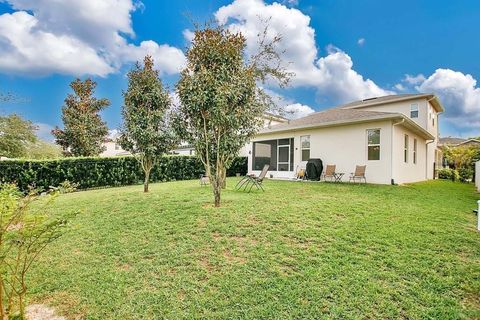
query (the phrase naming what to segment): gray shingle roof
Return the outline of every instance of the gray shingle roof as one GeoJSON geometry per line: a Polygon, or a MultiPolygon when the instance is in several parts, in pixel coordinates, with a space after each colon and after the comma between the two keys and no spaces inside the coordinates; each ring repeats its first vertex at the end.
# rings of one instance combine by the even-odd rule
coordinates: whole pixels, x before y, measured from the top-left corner
{"type": "Polygon", "coordinates": [[[271,128],[265,128],[259,132],[263,133],[279,131],[301,128],[305,128],[326,125],[332,124],[330,125],[353,122],[360,122],[366,120],[372,120],[390,118],[400,118],[403,116],[398,113],[385,112],[369,111],[353,109],[338,109],[334,108],[319,112],[314,113],[302,118],[291,120],[288,122],[272,126],[271,128]]]}
{"type": "Polygon", "coordinates": [[[467,139],[460,138],[454,137],[442,137],[444,138],[439,138],[439,144],[442,145],[457,145],[461,143],[466,141],[467,139]]]}
{"type": "Polygon", "coordinates": [[[378,97],[371,98],[355,101],[342,105],[341,105],[336,108],[346,108],[344,109],[353,108],[360,108],[364,106],[368,106],[374,104],[392,103],[393,102],[412,99],[419,98],[433,97],[433,94],[426,94],[420,93],[422,94],[408,94],[390,95],[378,97]]]}

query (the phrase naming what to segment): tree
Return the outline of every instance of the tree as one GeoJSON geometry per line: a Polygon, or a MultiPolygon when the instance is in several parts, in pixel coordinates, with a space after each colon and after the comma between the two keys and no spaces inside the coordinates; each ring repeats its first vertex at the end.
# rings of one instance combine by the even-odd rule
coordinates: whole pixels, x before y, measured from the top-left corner
{"type": "Polygon", "coordinates": [[[6,116],[0,116],[0,156],[11,158],[18,158],[26,156],[28,152],[28,145],[37,141],[35,133],[36,128],[31,121],[25,120],[18,115],[14,114],[6,116]]]}
{"type": "Polygon", "coordinates": [[[75,156],[95,156],[101,153],[105,148],[101,145],[108,134],[108,128],[105,122],[100,117],[99,112],[111,104],[108,99],[98,99],[93,96],[97,83],[89,79],[82,81],[76,78],[70,85],[75,94],[69,94],[65,100],[65,104],[62,108],[62,118],[64,125],[63,131],[57,127],[52,132],[56,139],[56,143],[61,146],[66,154],[71,154],[75,156]]]}
{"type": "Polygon", "coordinates": [[[220,206],[221,198],[221,190],[225,185],[226,171],[239,151],[255,134],[261,126],[261,116],[272,105],[272,101],[256,83],[274,79],[282,86],[286,85],[291,75],[283,69],[279,53],[275,49],[281,37],[275,36],[271,42],[267,41],[267,27],[260,38],[258,52],[246,62],[245,55],[246,40],[241,33],[234,33],[222,27],[208,28],[196,31],[191,45],[187,52],[187,65],[182,72],[176,88],[180,101],[176,115],[175,127],[181,137],[195,146],[196,153],[204,165],[212,186],[214,196],[215,206],[220,206]]]}
{"type": "Polygon", "coordinates": [[[73,217],[74,213],[59,217],[50,213],[50,206],[59,191],[50,191],[44,195],[39,196],[36,190],[31,190],[25,197],[14,184],[0,184],[0,241],[0,319],[25,319],[25,298],[28,288],[27,283],[29,271],[46,247],[61,236],[66,230],[67,217],[73,217]],[[37,202],[34,209],[30,208],[37,202]]]}
{"type": "Polygon", "coordinates": [[[154,62],[151,56],[145,56],[143,67],[137,62],[134,68],[128,74],[129,83],[128,88],[123,94],[124,98],[124,105],[122,110],[123,120],[119,141],[122,148],[132,153],[140,163],[145,175],[144,182],[144,192],[148,192],[150,173],[156,162],[159,157],[168,152],[175,146],[177,141],[168,121],[168,112],[171,106],[171,99],[168,91],[164,88],[159,76],[158,71],[154,69],[154,62]]]}
{"type": "Polygon", "coordinates": [[[27,153],[26,157],[30,159],[54,159],[62,157],[62,151],[59,146],[49,142],[37,138],[37,142],[31,143],[27,146],[27,153]]]}

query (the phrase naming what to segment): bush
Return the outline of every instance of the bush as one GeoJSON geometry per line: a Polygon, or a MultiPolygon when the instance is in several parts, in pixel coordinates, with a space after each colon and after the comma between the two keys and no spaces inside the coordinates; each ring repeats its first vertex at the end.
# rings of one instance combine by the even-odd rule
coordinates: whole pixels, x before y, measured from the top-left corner
{"type": "Polygon", "coordinates": [[[438,170],[438,178],[441,179],[445,179],[455,181],[458,179],[458,173],[456,170],[448,168],[445,168],[438,170]]]}
{"type": "MultiPolygon", "coordinates": [[[[78,189],[84,189],[111,186],[117,186],[137,184],[143,183],[144,174],[137,160],[132,157],[114,157],[112,158],[68,158],[52,160],[9,160],[0,162],[0,182],[9,183],[16,183],[20,190],[24,192],[31,186],[44,190],[48,190],[50,186],[58,186],[67,180],[71,183],[78,185],[78,189]]],[[[204,168],[199,158],[188,156],[166,156],[161,158],[153,169],[150,177],[152,182],[195,179],[204,173],[204,168]]],[[[238,172],[245,175],[247,169],[247,158],[236,158],[227,173],[228,176],[233,176],[238,172]]]]}
{"type": "Polygon", "coordinates": [[[473,171],[471,168],[463,167],[458,170],[459,179],[462,183],[463,182],[471,181],[473,177],[473,171]]]}

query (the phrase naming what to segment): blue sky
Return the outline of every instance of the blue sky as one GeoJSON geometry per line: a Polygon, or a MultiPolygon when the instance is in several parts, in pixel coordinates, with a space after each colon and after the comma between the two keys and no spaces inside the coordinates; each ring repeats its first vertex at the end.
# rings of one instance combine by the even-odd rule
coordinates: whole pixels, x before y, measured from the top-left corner
{"type": "MultiPolygon", "coordinates": [[[[287,51],[285,59],[297,76],[287,90],[269,87],[270,92],[282,98],[281,103],[299,116],[338,104],[368,97],[394,93],[433,92],[440,97],[447,110],[441,120],[441,135],[480,136],[480,90],[475,82],[480,76],[478,31],[480,27],[480,1],[382,1],[372,0],[358,1],[336,0],[309,1],[305,0],[285,1],[238,0],[234,1],[192,0],[160,1],[104,0],[99,7],[97,0],[70,0],[60,4],[45,0],[4,0],[0,6],[0,91],[13,93],[20,98],[17,102],[0,104],[0,113],[6,114],[15,112],[40,125],[40,135],[48,138],[48,132],[54,125],[61,125],[61,108],[64,98],[70,91],[68,85],[75,77],[91,77],[98,82],[96,96],[109,98],[112,104],[102,115],[112,129],[117,128],[121,121],[122,92],[127,86],[125,74],[134,62],[147,53],[152,54],[157,62],[164,82],[172,89],[184,60],[183,54],[189,42],[185,30],[192,29],[192,21],[201,22],[214,19],[249,34],[256,34],[260,28],[257,16],[270,17],[271,31],[282,34],[284,46],[287,51]]],[[[247,52],[253,52],[255,45],[249,45],[247,52]]],[[[255,39],[247,38],[251,44],[255,39]]]]}

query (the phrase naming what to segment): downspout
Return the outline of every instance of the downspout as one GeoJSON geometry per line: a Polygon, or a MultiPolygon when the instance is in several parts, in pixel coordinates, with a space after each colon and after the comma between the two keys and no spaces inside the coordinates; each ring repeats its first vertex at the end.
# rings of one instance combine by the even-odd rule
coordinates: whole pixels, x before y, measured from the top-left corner
{"type": "Polygon", "coordinates": [[[406,121],[405,120],[403,117],[402,120],[399,122],[393,122],[392,126],[391,135],[391,184],[394,185],[395,185],[394,174],[394,167],[393,162],[394,164],[394,159],[393,154],[395,149],[394,148],[394,126],[401,124],[402,124],[406,121]]]}
{"type": "MultiPolygon", "coordinates": [[[[426,143],[426,167],[425,172],[426,176],[425,177],[427,181],[428,179],[428,145],[436,141],[436,139],[433,139],[426,143]]],[[[439,119],[438,115],[442,114],[444,112],[437,112],[435,109],[436,115],[436,122],[436,137],[440,136],[439,135],[439,119]]],[[[433,98],[427,99],[427,103],[429,103],[431,101],[436,99],[436,96],[431,97],[433,98]]],[[[429,120],[427,117],[427,129],[429,124],[429,120]]],[[[435,175],[433,175],[433,179],[435,179],[435,175]]],[[[434,170],[436,169],[434,168],[433,168],[434,170]]]]}
{"type": "MultiPolygon", "coordinates": [[[[426,162],[425,175],[425,179],[428,180],[428,145],[431,143],[435,142],[435,139],[433,139],[426,143],[426,157],[425,164],[426,162]]],[[[433,179],[435,179],[435,175],[433,175],[433,179]]],[[[433,168],[434,170],[436,169],[434,168],[433,168]]]]}

